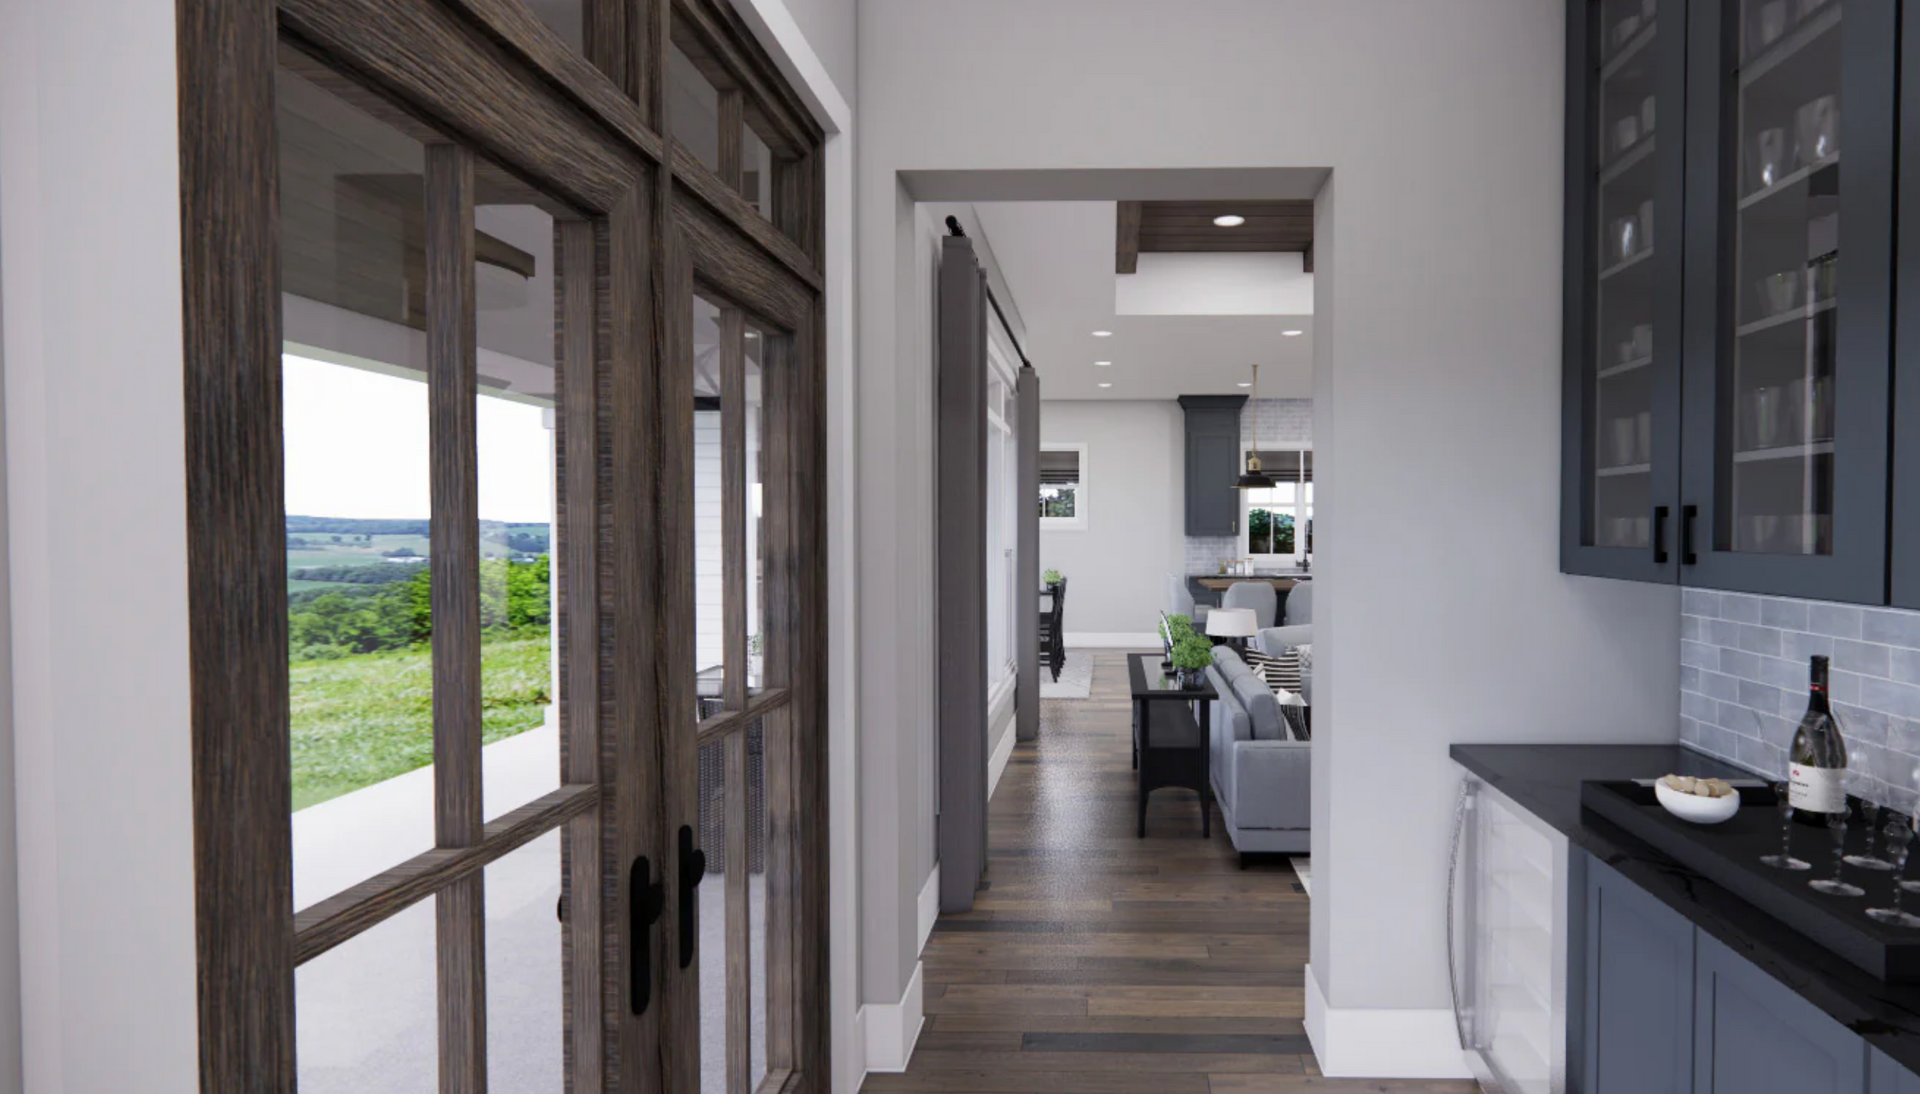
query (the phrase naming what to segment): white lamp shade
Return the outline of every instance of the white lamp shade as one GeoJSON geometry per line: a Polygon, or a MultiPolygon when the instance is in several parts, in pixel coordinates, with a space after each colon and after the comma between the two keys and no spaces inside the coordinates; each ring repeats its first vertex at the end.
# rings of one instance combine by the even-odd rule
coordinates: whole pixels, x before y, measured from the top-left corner
{"type": "Polygon", "coordinates": [[[1257,628],[1257,616],[1253,609],[1240,608],[1236,609],[1215,608],[1210,611],[1207,617],[1206,633],[1211,637],[1243,638],[1255,635],[1257,628]]]}

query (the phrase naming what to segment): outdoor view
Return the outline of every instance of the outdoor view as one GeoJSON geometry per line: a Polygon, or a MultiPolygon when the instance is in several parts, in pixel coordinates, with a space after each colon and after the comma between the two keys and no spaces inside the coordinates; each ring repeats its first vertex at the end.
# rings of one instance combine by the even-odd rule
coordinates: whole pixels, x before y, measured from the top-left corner
{"type": "MultiPolygon", "coordinates": [[[[426,385],[419,381],[289,355],[285,360],[291,722],[294,802],[296,811],[426,765],[432,761],[432,696],[429,531],[430,493],[426,468],[426,385]]],[[[489,743],[541,726],[552,698],[551,645],[549,435],[538,406],[485,397],[480,398],[481,582],[483,737],[489,743]]]]}

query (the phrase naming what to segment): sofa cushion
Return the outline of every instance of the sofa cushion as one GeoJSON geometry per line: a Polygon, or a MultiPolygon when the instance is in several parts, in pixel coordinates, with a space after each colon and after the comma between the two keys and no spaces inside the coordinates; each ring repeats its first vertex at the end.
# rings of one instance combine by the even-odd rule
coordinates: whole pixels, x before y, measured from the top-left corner
{"type": "Polygon", "coordinates": [[[1273,690],[1299,693],[1302,687],[1302,672],[1298,655],[1290,651],[1276,655],[1250,652],[1248,656],[1252,670],[1273,690]]]}
{"type": "Polygon", "coordinates": [[[1275,695],[1265,682],[1250,675],[1232,683],[1234,697],[1245,710],[1249,722],[1252,740],[1287,740],[1289,736],[1275,695]]]}
{"type": "Polygon", "coordinates": [[[1224,645],[1217,645],[1212,649],[1215,667],[1230,685],[1252,674],[1250,667],[1233,649],[1224,645]]]}
{"type": "Polygon", "coordinates": [[[1289,738],[1296,741],[1308,742],[1311,738],[1306,705],[1300,696],[1289,692],[1277,691],[1275,695],[1289,738]]]}

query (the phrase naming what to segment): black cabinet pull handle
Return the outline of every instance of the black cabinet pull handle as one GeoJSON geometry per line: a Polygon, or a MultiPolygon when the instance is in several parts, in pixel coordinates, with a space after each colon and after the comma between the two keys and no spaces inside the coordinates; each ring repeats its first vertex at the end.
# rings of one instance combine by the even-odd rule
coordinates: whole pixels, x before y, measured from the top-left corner
{"type": "Polygon", "coordinates": [[[1652,534],[1654,562],[1657,565],[1666,565],[1670,557],[1666,547],[1666,527],[1669,514],[1669,507],[1665,505],[1654,506],[1653,515],[1653,530],[1652,534]]]}
{"type": "Polygon", "coordinates": [[[682,825],[678,831],[678,844],[680,868],[678,897],[679,903],[679,965],[682,970],[690,967],[697,950],[697,889],[706,872],[707,858],[705,852],[694,846],[694,833],[690,826],[682,825]]]}
{"type": "Polygon", "coordinates": [[[628,945],[631,1013],[636,1016],[644,1014],[650,1004],[652,983],[651,930],[663,912],[665,899],[662,883],[652,880],[650,859],[643,855],[635,858],[630,869],[628,909],[629,936],[628,945]]]}
{"type": "Polygon", "coordinates": [[[1687,504],[1682,507],[1681,524],[1681,560],[1683,565],[1689,566],[1696,565],[1698,561],[1694,545],[1695,524],[1698,513],[1698,505],[1687,504]]]}

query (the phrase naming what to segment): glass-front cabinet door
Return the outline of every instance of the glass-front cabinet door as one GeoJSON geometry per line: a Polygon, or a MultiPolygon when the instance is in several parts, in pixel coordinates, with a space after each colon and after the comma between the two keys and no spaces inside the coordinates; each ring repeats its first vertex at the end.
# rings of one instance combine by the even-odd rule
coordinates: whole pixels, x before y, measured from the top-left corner
{"type": "Polygon", "coordinates": [[[1681,581],[1716,587],[1878,603],[1885,595],[1894,96],[1897,40],[1896,0],[1693,0],[1689,13],[1688,119],[1684,474],[1680,545],[1681,581]]]}
{"type": "Polygon", "coordinates": [[[1569,72],[1582,74],[1569,84],[1567,190],[1566,400],[1563,463],[1563,570],[1597,576],[1673,581],[1679,462],[1682,249],[1679,244],[1684,178],[1685,7],[1682,0],[1577,0],[1569,9],[1569,72]]]}

